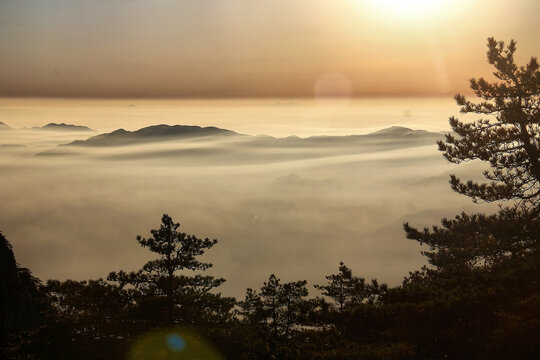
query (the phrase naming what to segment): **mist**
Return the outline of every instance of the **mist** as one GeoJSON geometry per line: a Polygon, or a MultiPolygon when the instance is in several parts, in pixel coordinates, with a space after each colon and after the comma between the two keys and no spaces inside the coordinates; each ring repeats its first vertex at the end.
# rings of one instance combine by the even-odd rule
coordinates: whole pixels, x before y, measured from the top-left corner
{"type": "MultiPolygon", "coordinates": [[[[226,295],[241,296],[247,287],[258,287],[273,272],[285,280],[306,279],[310,284],[319,283],[343,261],[359,276],[396,284],[409,272],[425,264],[418,243],[405,238],[401,225],[408,220],[417,227],[437,223],[443,216],[453,216],[462,211],[481,211],[486,209],[453,192],[448,185],[448,173],[470,178],[479,173],[479,165],[473,163],[462,166],[449,165],[437,150],[435,139],[444,137],[439,131],[404,140],[392,133],[380,137],[321,136],[308,138],[256,136],[233,127],[240,135],[231,137],[217,136],[188,139],[171,139],[118,146],[64,146],[75,140],[84,140],[96,134],[76,131],[51,131],[20,129],[1,131],[0,228],[12,243],[19,262],[41,279],[83,279],[105,277],[112,270],[137,270],[152,256],[149,251],[139,247],[135,240],[136,235],[148,236],[150,230],[159,226],[161,214],[166,213],[182,225],[179,230],[202,237],[216,238],[220,242],[203,257],[215,265],[208,271],[228,280],[220,289],[226,295]]],[[[99,122],[71,121],[80,125],[94,126],[99,122]]],[[[369,128],[355,129],[358,133],[371,132],[374,121],[369,128]]]]}

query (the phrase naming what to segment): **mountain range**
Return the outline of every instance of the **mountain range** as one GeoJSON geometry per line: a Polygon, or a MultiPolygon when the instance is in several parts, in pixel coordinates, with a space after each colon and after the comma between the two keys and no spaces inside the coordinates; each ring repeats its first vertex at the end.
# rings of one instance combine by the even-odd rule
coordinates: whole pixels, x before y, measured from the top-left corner
{"type": "Polygon", "coordinates": [[[421,130],[413,130],[405,127],[395,126],[364,135],[330,136],[315,136],[304,138],[293,136],[278,138],[267,136],[249,136],[225,129],[214,127],[205,127],[181,125],[166,125],[162,124],[147,127],[134,131],[119,129],[115,131],[94,136],[84,140],[77,140],[62,146],[79,146],[100,147],[126,145],[132,145],[151,142],[210,137],[215,136],[241,137],[252,141],[260,145],[272,145],[286,147],[295,146],[333,146],[331,145],[361,143],[369,145],[369,143],[396,142],[432,142],[443,137],[442,133],[438,133],[421,130]]]}
{"type": "Polygon", "coordinates": [[[62,131],[78,131],[95,132],[95,130],[88,128],[90,127],[61,123],[49,123],[45,125],[40,127],[24,128],[14,128],[0,121],[0,130],[39,130],[62,131]]]}
{"type": "Polygon", "coordinates": [[[112,132],[91,137],[85,140],[77,140],[65,145],[68,146],[113,146],[126,145],[150,142],[178,139],[194,138],[212,136],[241,136],[241,134],[228,130],[215,127],[206,127],[179,125],[170,126],[161,124],[147,127],[134,131],[128,131],[123,129],[119,129],[112,132]]]}
{"type": "Polygon", "coordinates": [[[41,127],[34,127],[31,129],[40,130],[44,130],[65,131],[84,131],[95,132],[95,130],[93,130],[88,127],[84,126],[76,125],[61,123],[50,123],[41,127]]]}

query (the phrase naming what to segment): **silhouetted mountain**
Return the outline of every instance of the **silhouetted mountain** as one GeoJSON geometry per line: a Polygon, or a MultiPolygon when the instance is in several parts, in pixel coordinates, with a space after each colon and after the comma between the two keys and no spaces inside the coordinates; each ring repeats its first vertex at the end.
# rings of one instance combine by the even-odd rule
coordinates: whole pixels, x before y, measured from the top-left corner
{"type": "Polygon", "coordinates": [[[136,131],[127,131],[123,129],[119,129],[110,133],[101,134],[90,138],[86,140],[78,140],[65,145],[88,146],[113,146],[133,144],[148,142],[169,140],[179,138],[195,138],[213,136],[240,136],[236,132],[215,127],[206,127],[179,125],[170,126],[162,124],[143,128],[136,131]]]}
{"type": "Polygon", "coordinates": [[[443,138],[443,134],[419,130],[395,127],[364,135],[332,136],[315,136],[304,138],[293,136],[278,138],[270,136],[253,136],[240,134],[233,131],[220,128],[178,125],[156,125],[133,131],[121,129],[108,133],[97,135],[84,140],[79,140],[36,154],[40,156],[53,156],[76,155],[84,148],[151,144],[161,142],[171,142],[170,148],[134,148],[133,152],[111,153],[99,153],[100,158],[123,160],[137,160],[154,158],[167,159],[197,159],[197,163],[208,161],[244,163],[276,162],[300,159],[316,158],[394,150],[420,146],[435,145],[435,141],[443,138]],[[209,139],[213,142],[193,148],[180,148],[173,146],[172,142],[186,140],[209,139]],[[228,141],[219,141],[225,137],[228,141]]]}
{"type": "Polygon", "coordinates": [[[293,172],[287,175],[275,178],[267,184],[268,191],[278,192],[279,193],[284,194],[288,193],[296,195],[302,193],[307,195],[314,192],[319,194],[328,190],[328,189],[332,189],[332,191],[338,192],[342,189],[342,185],[339,180],[332,178],[319,179],[302,177],[293,172]]]}
{"type": "Polygon", "coordinates": [[[31,129],[42,130],[67,131],[88,131],[95,132],[95,130],[93,130],[85,126],[76,125],[61,123],[50,123],[41,127],[34,127],[31,129]]]}
{"type": "Polygon", "coordinates": [[[443,133],[438,133],[421,130],[414,130],[404,127],[395,126],[384,129],[371,133],[363,135],[327,136],[328,135],[318,136],[313,136],[305,138],[301,138],[297,136],[289,136],[284,138],[264,137],[258,136],[254,144],[263,144],[267,146],[293,147],[352,146],[368,146],[372,148],[375,146],[379,146],[395,148],[429,144],[444,137],[443,133]]]}
{"type": "Polygon", "coordinates": [[[289,136],[282,139],[264,135],[250,136],[243,135],[230,130],[213,127],[205,127],[181,125],[167,125],[161,124],[147,127],[134,131],[119,129],[112,132],[98,135],[85,140],[77,140],[64,145],[87,146],[116,146],[161,141],[169,141],[173,139],[196,138],[212,136],[241,136],[245,139],[250,139],[254,145],[275,146],[311,146],[365,143],[379,142],[386,140],[396,141],[423,140],[431,141],[442,138],[442,134],[430,132],[423,130],[416,130],[395,126],[365,135],[331,136],[315,136],[304,138],[296,136],[289,136]]]}
{"type": "Polygon", "coordinates": [[[276,178],[273,181],[274,184],[293,185],[300,184],[304,184],[306,180],[299,176],[295,173],[290,173],[290,174],[276,178]]]}
{"type": "Polygon", "coordinates": [[[0,122],[0,130],[11,130],[12,128],[6,124],[2,122],[0,122]]]}
{"type": "Polygon", "coordinates": [[[26,145],[20,144],[0,144],[0,148],[11,149],[15,149],[26,148],[26,145]]]}
{"type": "Polygon", "coordinates": [[[430,132],[425,130],[414,130],[409,128],[398,126],[393,126],[368,134],[370,136],[399,137],[412,137],[416,138],[435,137],[441,137],[441,134],[437,133],[430,132]]]}

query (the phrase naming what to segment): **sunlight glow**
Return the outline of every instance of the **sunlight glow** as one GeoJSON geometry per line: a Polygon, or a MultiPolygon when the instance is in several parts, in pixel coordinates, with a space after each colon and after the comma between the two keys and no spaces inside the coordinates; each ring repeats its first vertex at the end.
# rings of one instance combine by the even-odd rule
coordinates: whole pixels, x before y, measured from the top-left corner
{"type": "Polygon", "coordinates": [[[414,18],[425,17],[445,11],[450,0],[369,0],[371,7],[380,12],[383,12],[394,17],[405,18],[414,18]]]}

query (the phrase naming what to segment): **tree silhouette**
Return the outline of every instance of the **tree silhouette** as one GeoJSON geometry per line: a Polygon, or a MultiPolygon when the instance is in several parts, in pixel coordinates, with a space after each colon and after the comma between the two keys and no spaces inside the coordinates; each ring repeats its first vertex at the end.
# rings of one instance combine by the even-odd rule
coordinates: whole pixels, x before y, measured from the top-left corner
{"type": "Polygon", "coordinates": [[[426,228],[420,231],[405,223],[405,229],[408,238],[413,239],[430,246],[432,248],[421,253],[428,258],[429,263],[440,269],[456,271],[493,268],[508,259],[518,260],[531,255],[531,251],[539,251],[540,223],[532,213],[521,208],[512,207],[500,209],[497,213],[492,215],[478,214],[470,215],[463,213],[452,219],[442,219],[442,226],[433,226],[431,230],[426,228]]]}
{"type": "Polygon", "coordinates": [[[524,206],[504,207],[492,215],[462,213],[453,219],[443,219],[442,225],[421,231],[404,224],[408,237],[431,247],[423,253],[431,264],[407,275],[401,284],[393,287],[356,277],[344,263],[340,263],[338,273],[326,276],[326,284],[314,286],[332,302],[321,298],[309,299],[305,281],[282,283],[273,273],[258,292],[248,288],[244,301],[238,302],[210,291],[223,283],[224,279],[199,274],[188,276],[187,271],[206,271],[212,264],[199,261],[199,257],[216,244],[217,240],[201,239],[178,231],[180,226],[164,213],[160,229],[152,230],[150,239],[137,236],[137,243],[158,255],[136,272],[110,272],[107,283],[101,279],[86,281],[48,281],[45,287],[25,269],[19,268],[9,243],[0,232],[0,326],[0,358],[29,359],[40,358],[115,359],[123,357],[137,339],[153,325],[180,321],[211,341],[229,359],[425,359],[539,359],[540,355],[540,199],[539,171],[538,64],[534,58],[525,66],[519,67],[514,63],[515,41],[506,46],[490,38],[488,42],[488,60],[497,70],[495,74],[502,83],[489,84],[485,79],[471,80],[471,87],[484,101],[472,103],[459,94],[456,99],[463,112],[490,115],[490,119],[465,124],[451,117],[450,123],[455,133],[438,144],[448,160],[455,163],[477,159],[487,161],[492,168],[484,173],[489,183],[462,182],[453,175],[450,182],[455,190],[478,201],[517,200],[524,206]],[[236,304],[238,312],[230,312],[236,304]]]}
{"type": "Polygon", "coordinates": [[[513,206],[500,208],[498,212],[492,215],[462,213],[453,219],[442,219],[442,225],[419,230],[404,224],[408,238],[428,245],[431,249],[423,251],[431,266],[410,274],[399,287],[393,288],[386,296],[386,309],[399,309],[403,337],[432,358],[483,358],[487,359],[538,358],[540,351],[538,344],[539,325],[540,261],[540,158],[539,105],[540,81],[538,61],[533,57],[526,66],[517,66],[514,61],[516,42],[512,40],[508,46],[489,37],[488,42],[488,62],[496,67],[495,76],[502,82],[490,83],[481,78],[471,80],[471,88],[483,100],[477,103],[467,101],[463,95],[455,95],[463,113],[475,113],[491,116],[471,123],[463,123],[452,117],[450,123],[456,135],[448,134],[445,143],[439,141],[439,147],[450,162],[459,163],[476,159],[488,162],[491,168],[483,173],[488,183],[463,182],[452,174],[450,182],[453,189],[472,198],[475,202],[505,200],[513,206]],[[414,321],[423,325],[415,328],[414,321]]]}
{"type": "Polygon", "coordinates": [[[351,270],[342,262],[339,263],[339,273],[326,276],[328,281],[327,285],[314,285],[315,288],[321,290],[322,295],[329,297],[336,303],[338,311],[342,311],[345,309],[361,303],[365,296],[367,291],[365,281],[365,279],[353,276],[351,270]]]}
{"type": "Polygon", "coordinates": [[[148,238],[137,237],[137,242],[142,246],[159,255],[157,259],[149,261],[137,272],[126,273],[125,271],[111,272],[108,277],[108,281],[116,281],[122,286],[131,285],[141,293],[144,298],[165,298],[167,313],[167,322],[175,322],[178,305],[182,307],[201,299],[212,289],[222,284],[226,280],[209,276],[197,275],[191,276],[175,274],[180,270],[203,271],[210,268],[212,264],[199,261],[198,257],[204,254],[205,250],[214,246],[218,240],[201,239],[176,230],[180,227],[180,223],[174,223],[170,216],[163,214],[160,229],[151,230],[152,237],[148,238]]]}
{"type": "Polygon", "coordinates": [[[471,123],[464,123],[453,117],[448,121],[456,135],[447,133],[445,142],[438,142],[439,148],[450,162],[457,163],[477,159],[488,162],[491,168],[483,173],[488,183],[478,183],[471,181],[463,182],[453,174],[450,181],[453,189],[472,198],[475,202],[517,199],[525,206],[540,212],[540,117],[539,113],[540,79],[538,62],[534,56],[524,67],[516,65],[514,59],[517,44],[513,39],[506,47],[504,42],[488,38],[487,61],[495,67],[494,76],[501,81],[492,83],[482,78],[470,80],[470,87],[482,101],[476,103],[467,100],[464,96],[459,94],[455,96],[457,104],[461,106],[461,113],[474,113],[490,116],[485,119],[480,119],[471,123]]]}
{"type": "Polygon", "coordinates": [[[519,200],[517,208],[504,208],[493,216],[460,214],[453,219],[442,219],[442,227],[435,226],[430,230],[419,231],[408,224],[404,225],[408,238],[430,246],[432,250],[423,252],[431,264],[441,269],[462,270],[493,266],[509,258],[520,258],[538,247],[536,219],[540,210],[540,126],[539,110],[540,82],[539,67],[535,57],[525,66],[517,66],[514,61],[516,42],[512,40],[508,46],[489,37],[487,59],[496,69],[494,75],[503,82],[489,83],[483,78],[471,80],[471,87],[484,101],[477,103],[469,102],[461,94],[455,97],[463,113],[477,113],[493,116],[489,119],[483,119],[470,123],[463,123],[452,117],[449,122],[457,135],[446,134],[446,143],[439,142],[439,147],[450,162],[456,163],[477,159],[488,161],[492,169],[484,171],[484,176],[492,182],[479,184],[471,181],[464,183],[453,174],[450,181],[452,188],[458,192],[471,197],[474,201],[519,200]]]}
{"type": "Polygon", "coordinates": [[[306,298],[308,294],[305,280],[285,283],[281,283],[280,279],[273,274],[271,274],[268,280],[261,288],[260,293],[251,289],[247,289],[245,300],[239,303],[240,313],[243,317],[244,323],[256,330],[263,336],[268,339],[270,346],[269,350],[272,357],[287,358],[287,346],[292,336],[298,331],[298,327],[305,322],[310,305],[306,298]]]}
{"type": "Polygon", "coordinates": [[[10,243],[0,231],[0,346],[2,341],[9,333],[37,327],[41,319],[40,310],[43,295],[39,290],[40,281],[32,275],[28,269],[20,267],[16,262],[12,247],[10,243]]]}

